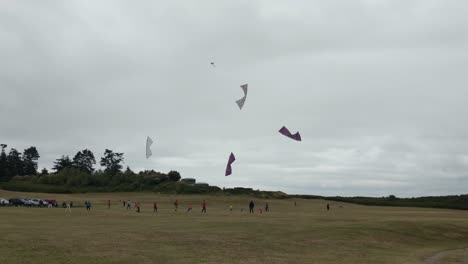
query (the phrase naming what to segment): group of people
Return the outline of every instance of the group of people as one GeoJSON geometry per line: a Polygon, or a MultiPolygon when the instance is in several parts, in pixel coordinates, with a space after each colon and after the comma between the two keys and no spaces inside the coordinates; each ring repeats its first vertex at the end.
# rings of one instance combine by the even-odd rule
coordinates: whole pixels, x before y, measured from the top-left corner
{"type": "MultiPolygon", "coordinates": [[[[64,201],[61,206],[71,213],[71,209],[73,206],[73,202],[64,201]]],[[[125,206],[127,211],[132,209],[132,202],[129,200],[122,200],[122,204],[124,208],[125,206]]],[[[255,214],[255,205],[252,199],[249,203],[249,214],[255,214]]],[[[201,205],[202,208],[201,213],[207,213],[207,204],[204,199],[201,205]]],[[[136,202],[134,206],[137,213],[141,212],[141,202],[136,202]]],[[[87,211],[90,211],[92,206],[90,201],[86,199],[85,203],[84,203],[87,211]]],[[[174,211],[178,212],[179,201],[175,199],[174,206],[174,211]]],[[[158,206],[156,201],[153,201],[153,212],[158,212],[158,206]]],[[[270,210],[268,202],[265,204],[264,211],[269,212],[270,210]]],[[[189,204],[186,212],[192,212],[192,206],[193,205],[189,204]]],[[[331,209],[330,204],[326,203],[326,210],[328,211],[331,209]]],[[[108,210],[111,206],[111,200],[107,200],[108,210]]],[[[232,203],[229,207],[230,212],[234,211],[232,203]]],[[[258,210],[261,215],[263,212],[263,207],[258,210]]],[[[296,200],[293,206],[297,206],[296,200]]],[[[244,208],[241,208],[241,212],[243,212],[244,208]]],[[[342,206],[339,207],[342,208],[342,206]]]]}
{"type": "MultiPolygon", "coordinates": [[[[126,200],[122,201],[123,205],[123,207],[126,207],[126,210],[131,210],[132,204],[130,200],[124,201],[126,200]]],[[[134,207],[136,208],[136,212],[140,214],[141,204],[140,202],[136,202],[134,207]]],[[[108,200],[108,207],[110,210],[110,200],[108,200]]],[[[156,203],[154,203],[155,209],[156,212],[157,210],[156,203]]]]}
{"type": "MultiPolygon", "coordinates": [[[[73,202],[63,201],[62,205],[67,211],[71,212],[71,207],[73,207],[73,202]]],[[[126,207],[126,210],[132,210],[132,202],[129,200],[123,200],[122,203],[123,207],[126,207]]],[[[249,214],[254,214],[255,205],[252,199],[249,203],[249,214]]],[[[201,206],[202,208],[201,213],[207,213],[207,204],[204,199],[201,206]]],[[[90,201],[86,200],[84,203],[87,211],[90,211],[92,205],[90,201]]],[[[141,212],[141,202],[136,202],[134,207],[136,208],[136,212],[139,213],[141,212]]],[[[178,212],[179,201],[175,199],[174,206],[174,211],[178,212]]],[[[158,206],[156,200],[153,204],[153,212],[158,212],[158,206]]],[[[264,208],[265,212],[269,212],[270,210],[268,202],[267,201],[264,208]]],[[[190,203],[186,212],[192,212],[192,206],[190,203]]],[[[230,212],[234,211],[232,203],[229,207],[230,212]]],[[[328,212],[330,209],[330,205],[327,202],[326,208],[328,212]]],[[[111,200],[108,200],[108,210],[111,206],[111,200]]],[[[260,208],[258,213],[262,214],[264,209],[260,208]]],[[[294,206],[298,206],[296,202],[294,202],[294,206]]],[[[241,208],[241,212],[243,212],[243,208],[241,208]]]]}
{"type": "MultiPolygon", "coordinates": [[[[128,200],[122,200],[122,205],[127,211],[132,209],[132,201],[128,200]]],[[[249,203],[249,213],[254,215],[255,211],[255,205],[252,199],[249,203]]],[[[73,202],[63,202],[63,206],[66,210],[71,212],[71,207],[73,207],[73,202]]],[[[207,213],[207,204],[204,199],[201,205],[201,213],[207,213]]],[[[91,201],[87,200],[84,203],[87,211],[91,211],[92,206],[91,201]]],[[[137,213],[141,212],[141,202],[135,202],[134,207],[137,213]]],[[[179,205],[179,201],[176,199],[174,203],[174,211],[178,212],[179,205]]],[[[158,212],[158,205],[155,200],[153,203],[153,211],[154,213],[158,212]]],[[[270,210],[268,202],[265,204],[264,211],[269,212],[270,210]]],[[[189,204],[186,212],[192,212],[192,206],[193,205],[189,204]]],[[[111,206],[111,200],[108,200],[107,204],[109,210],[111,206]]],[[[230,212],[234,211],[232,203],[229,207],[230,212]]],[[[263,207],[258,210],[261,215],[263,212],[263,207]]],[[[329,210],[329,206],[327,203],[327,210],[329,210]]],[[[243,212],[244,208],[241,208],[241,212],[243,212]]]]}
{"type": "MultiPolygon", "coordinates": [[[[132,210],[132,201],[130,200],[122,200],[122,206],[128,210],[132,210]]],[[[204,199],[201,205],[201,212],[203,213],[207,213],[207,204],[205,200],[204,199]]],[[[254,203],[252,199],[249,204],[249,212],[250,214],[254,213],[255,204],[254,203]]],[[[141,204],[140,202],[136,202],[134,206],[136,210],[136,212],[140,213],[141,211],[141,204]]],[[[86,199],[85,204],[87,211],[91,211],[91,203],[88,199],[87,201],[86,199]]],[[[178,212],[179,205],[179,201],[176,199],[174,203],[174,211],[178,212]]],[[[64,207],[71,211],[71,209],[72,203],[64,202],[64,207]]],[[[153,212],[158,212],[158,206],[156,201],[154,201],[153,204],[153,212]]],[[[191,212],[193,208],[191,204],[189,204],[186,212],[191,212]]],[[[269,212],[269,205],[267,202],[265,205],[265,212],[269,212]]],[[[107,200],[108,209],[110,209],[111,205],[111,200],[107,200]]],[[[233,206],[232,203],[229,207],[230,212],[234,211],[233,210],[233,206]]],[[[262,214],[263,210],[261,207],[258,211],[262,214]]],[[[243,208],[241,208],[241,213],[243,210],[243,208]]]]}
{"type": "MultiPolygon", "coordinates": [[[[249,213],[251,214],[255,213],[254,212],[255,205],[252,199],[249,204],[249,213]]],[[[270,210],[268,202],[266,203],[264,208],[265,212],[269,212],[270,210]]],[[[259,213],[262,214],[263,212],[263,208],[259,208],[259,213]]]]}
{"type": "MultiPolygon", "coordinates": [[[[206,207],[206,202],[207,201],[203,200],[202,205],[202,209],[201,211],[202,213],[206,213],[207,212],[206,207]]],[[[174,205],[174,211],[178,212],[179,201],[177,200],[175,200],[174,205]]],[[[191,212],[192,210],[192,206],[190,203],[187,209],[187,212],[191,212]]],[[[154,212],[157,212],[156,202],[154,202],[154,212]]]]}

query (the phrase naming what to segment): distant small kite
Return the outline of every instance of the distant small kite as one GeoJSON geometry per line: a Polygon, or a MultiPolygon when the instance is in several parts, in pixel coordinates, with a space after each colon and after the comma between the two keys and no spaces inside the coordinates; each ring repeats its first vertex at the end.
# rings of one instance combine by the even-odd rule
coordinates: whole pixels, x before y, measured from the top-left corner
{"type": "Polygon", "coordinates": [[[245,102],[247,96],[248,88],[248,84],[245,84],[240,86],[243,90],[244,92],[244,96],[240,99],[236,101],[237,104],[240,109],[241,110],[245,102]]]}
{"type": "Polygon", "coordinates": [[[147,160],[151,155],[152,157],[152,152],[150,148],[153,143],[152,139],[148,136],[147,138],[146,145],[146,156],[147,160]]]}
{"type": "Polygon", "coordinates": [[[216,68],[215,63],[213,62],[209,63],[214,67],[216,68]]]}
{"type": "Polygon", "coordinates": [[[291,134],[291,133],[284,125],[279,131],[282,135],[286,136],[297,141],[301,141],[301,136],[299,132],[295,133],[296,134],[291,134]]]}
{"type": "Polygon", "coordinates": [[[232,173],[232,171],[231,164],[236,160],[234,155],[231,151],[231,155],[230,153],[229,159],[227,164],[225,176],[231,175],[232,173]]]}

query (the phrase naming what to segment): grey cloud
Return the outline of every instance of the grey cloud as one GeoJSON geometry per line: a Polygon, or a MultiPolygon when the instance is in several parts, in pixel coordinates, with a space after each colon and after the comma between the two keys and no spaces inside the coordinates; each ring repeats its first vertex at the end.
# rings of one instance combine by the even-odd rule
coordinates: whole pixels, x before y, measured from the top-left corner
{"type": "Polygon", "coordinates": [[[126,164],[135,169],[178,170],[184,175],[221,186],[246,186],[298,193],[337,195],[418,195],[462,193],[467,180],[467,142],[466,69],[468,65],[468,4],[458,1],[355,1],[351,2],[269,1],[145,2],[110,1],[90,2],[74,1],[7,2],[0,7],[0,112],[0,140],[18,149],[36,145],[41,153],[40,166],[51,167],[53,160],[63,154],[73,155],[82,148],[91,148],[98,157],[108,148],[125,153],[126,164]],[[298,143],[282,137],[276,131],[283,125],[303,135],[303,142],[298,143]],[[239,85],[249,83],[249,93],[244,109],[240,112],[234,102],[243,95],[239,85]],[[144,159],[144,143],[147,135],[155,139],[152,159],[144,159]],[[233,165],[233,175],[224,178],[224,169],[231,150],[238,159],[233,165]],[[216,61],[216,70],[208,63],[216,61]]]}

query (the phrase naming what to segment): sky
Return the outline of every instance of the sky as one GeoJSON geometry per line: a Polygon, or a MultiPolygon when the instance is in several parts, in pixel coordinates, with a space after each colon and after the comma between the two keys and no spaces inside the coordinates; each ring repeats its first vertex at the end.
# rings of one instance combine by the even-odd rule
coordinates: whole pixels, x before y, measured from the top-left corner
{"type": "Polygon", "coordinates": [[[51,168],[55,159],[87,148],[93,151],[98,161],[106,149],[124,153],[125,165],[136,171],[150,169],[163,172],[178,170],[182,176],[222,187],[249,187],[263,190],[282,191],[292,194],[388,196],[392,194],[403,197],[468,193],[468,82],[468,2],[451,0],[281,1],[265,0],[213,1],[36,1],[25,1],[1,1],[0,9],[0,141],[21,151],[30,146],[36,146],[40,152],[39,167],[51,168]],[[297,142],[277,133],[284,124],[293,132],[300,131],[303,142],[297,142]],[[240,86],[247,83],[249,87],[246,103],[241,111],[234,102],[244,96],[240,86]],[[236,155],[232,176],[223,176],[230,152],[236,155]],[[146,136],[153,138],[152,157],[145,159],[146,136]]]}

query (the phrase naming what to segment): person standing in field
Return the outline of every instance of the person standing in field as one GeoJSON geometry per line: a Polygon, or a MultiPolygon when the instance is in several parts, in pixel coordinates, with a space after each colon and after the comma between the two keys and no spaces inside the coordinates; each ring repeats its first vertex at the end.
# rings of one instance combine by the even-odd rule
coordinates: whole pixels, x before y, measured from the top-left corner
{"type": "Polygon", "coordinates": [[[202,205],[202,211],[200,212],[205,213],[206,213],[206,204],[205,200],[203,200],[202,205]]]}
{"type": "Polygon", "coordinates": [[[327,206],[326,207],[328,212],[330,209],[330,207],[328,203],[327,202],[327,206]]]}
{"type": "Polygon", "coordinates": [[[153,204],[153,212],[157,212],[157,209],[158,211],[156,200],[153,204]]]}
{"type": "Polygon", "coordinates": [[[131,201],[129,200],[127,200],[127,205],[126,209],[129,210],[131,210],[131,201]]]}
{"type": "Polygon", "coordinates": [[[192,205],[189,205],[188,210],[187,208],[187,212],[193,211],[192,210],[192,205]]]}
{"type": "Polygon", "coordinates": [[[66,202],[64,202],[66,207],[66,211],[69,211],[71,214],[71,208],[70,203],[66,202]]]}
{"type": "Polygon", "coordinates": [[[177,199],[174,203],[175,209],[174,211],[177,211],[178,209],[178,207],[179,203],[177,199]]]}
{"type": "Polygon", "coordinates": [[[110,209],[110,206],[111,202],[112,201],[108,200],[108,209],[110,209]]]}
{"type": "Polygon", "coordinates": [[[250,208],[249,213],[254,213],[254,203],[252,199],[249,204],[249,210],[250,208]]]}
{"type": "Polygon", "coordinates": [[[269,212],[269,206],[268,201],[265,206],[265,212],[269,212]]]}
{"type": "Polygon", "coordinates": [[[125,200],[121,202],[123,202],[123,206],[125,209],[126,203],[126,201],[125,200]]]}
{"type": "Polygon", "coordinates": [[[137,213],[140,213],[140,202],[137,202],[136,205],[137,213]]]}
{"type": "Polygon", "coordinates": [[[230,206],[230,211],[232,214],[233,207],[232,203],[230,206]]]}
{"type": "Polygon", "coordinates": [[[88,201],[85,201],[86,210],[89,211],[91,210],[91,202],[87,200],[88,201]]]}

